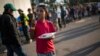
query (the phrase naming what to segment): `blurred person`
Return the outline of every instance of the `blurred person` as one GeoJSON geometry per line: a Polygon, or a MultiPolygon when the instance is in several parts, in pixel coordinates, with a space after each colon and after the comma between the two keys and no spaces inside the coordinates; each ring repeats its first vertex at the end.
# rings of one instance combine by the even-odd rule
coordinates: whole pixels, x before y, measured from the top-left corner
{"type": "Polygon", "coordinates": [[[33,18],[33,14],[30,8],[29,7],[27,11],[28,11],[27,17],[28,15],[29,21],[28,19],[29,25],[31,28],[31,23],[33,18]]]}
{"type": "Polygon", "coordinates": [[[80,5],[79,6],[78,18],[80,20],[82,17],[82,11],[83,7],[82,9],[83,5],[82,4],[80,5]]]}
{"type": "Polygon", "coordinates": [[[52,21],[56,27],[56,30],[58,30],[58,20],[56,10],[56,8],[53,8],[51,12],[51,17],[52,21]]]}
{"type": "Polygon", "coordinates": [[[75,20],[74,13],[75,10],[74,7],[70,7],[69,16],[72,20],[75,20]]]}
{"type": "Polygon", "coordinates": [[[100,15],[100,2],[97,3],[98,12],[100,15]]]}
{"type": "Polygon", "coordinates": [[[36,5],[34,4],[31,5],[32,7],[33,18],[36,22],[37,19],[36,12],[36,5]]]}
{"type": "Polygon", "coordinates": [[[35,25],[35,15],[33,14],[31,9],[29,7],[28,9],[28,15],[27,15],[29,19],[28,23],[29,22],[30,31],[29,29],[30,35],[31,38],[33,38],[34,34],[33,36],[34,32],[31,28],[32,27],[36,26],[35,25]]]}
{"type": "Polygon", "coordinates": [[[38,5],[37,8],[37,13],[38,19],[36,23],[34,31],[36,42],[36,48],[37,56],[55,56],[55,48],[53,40],[53,36],[50,38],[44,39],[40,39],[39,36],[43,34],[48,33],[55,32],[55,28],[52,22],[47,20],[46,17],[47,19],[48,14],[47,10],[45,6],[46,5],[38,5]]]}
{"type": "Polygon", "coordinates": [[[89,17],[91,13],[90,10],[91,9],[89,4],[88,6],[87,4],[86,9],[88,13],[88,15],[89,17]]]}
{"type": "Polygon", "coordinates": [[[15,17],[13,15],[13,11],[16,11],[15,7],[12,5],[14,4],[8,3],[4,5],[4,11],[2,16],[1,14],[0,21],[1,19],[0,24],[0,28],[1,36],[2,44],[6,46],[7,50],[7,56],[14,56],[14,52],[19,56],[25,56],[25,54],[23,53],[21,45],[19,43],[17,38],[19,37],[18,31],[17,28],[17,23],[15,17]]]}
{"type": "Polygon", "coordinates": [[[67,6],[65,9],[66,14],[64,18],[65,19],[65,23],[69,23],[67,22],[71,20],[69,17],[69,8],[67,6]]]}
{"type": "Polygon", "coordinates": [[[61,11],[59,5],[57,8],[57,15],[59,28],[60,30],[62,28],[62,24],[61,15],[61,11]]]}
{"type": "Polygon", "coordinates": [[[84,6],[84,17],[87,17],[88,16],[88,12],[86,8],[86,6],[84,6]]]}
{"type": "Polygon", "coordinates": [[[63,22],[61,22],[64,28],[66,25],[66,20],[63,18],[66,16],[66,12],[61,4],[60,8],[61,12],[61,21],[63,22]]]}
{"type": "Polygon", "coordinates": [[[22,28],[23,33],[26,39],[26,43],[29,43],[30,41],[29,28],[28,29],[29,25],[28,24],[29,18],[24,14],[23,10],[19,9],[18,8],[18,12],[20,16],[17,18],[19,21],[18,23],[20,23],[22,28]]]}
{"type": "Polygon", "coordinates": [[[81,9],[82,15],[82,19],[84,16],[84,10],[85,12],[84,4],[81,9]]]}
{"type": "Polygon", "coordinates": [[[78,5],[75,5],[74,8],[74,14],[75,20],[77,20],[79,16],[78,12],[79,14],[79,9],[78,5]]]}
{"type": "Polygon", "coordinates": [[[95,15],[96,13],[97,8],[95,4],[92,4],[92,15],[95,15]]]}

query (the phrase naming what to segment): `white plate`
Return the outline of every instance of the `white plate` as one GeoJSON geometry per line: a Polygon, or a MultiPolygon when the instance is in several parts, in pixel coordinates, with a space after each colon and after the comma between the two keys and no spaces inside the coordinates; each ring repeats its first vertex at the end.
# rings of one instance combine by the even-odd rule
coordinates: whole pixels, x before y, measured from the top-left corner
{"type": "Polygon", "coordinates": [[[47,33],[43,34],[40,36],[38,37],[42,39],[51,38],[57,33],[55,32],[51,32],[53,33],[47,33]]]}

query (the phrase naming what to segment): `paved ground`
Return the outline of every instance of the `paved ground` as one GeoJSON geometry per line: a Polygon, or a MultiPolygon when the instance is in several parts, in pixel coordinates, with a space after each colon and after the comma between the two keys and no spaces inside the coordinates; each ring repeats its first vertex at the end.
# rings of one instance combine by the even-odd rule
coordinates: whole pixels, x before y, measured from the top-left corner
{"type": "MultiPolygon", "coordinates": [[[[91,50],[91,51],[95,51],[91,49],[94,49],[93,47],[95,47],[95,45],[92,44],[96,43],[100,41],[100,34],[99,34],[100,33],[100,29],[99,30],[96,30],[90,33],[67,40],[64,40],[56,44],[56,48],[57,48],[57,56],[79,56],[79,55],[82,56],[82,55],[85,56],[92,52],[89,52],[91,50]],[[91,45],[93,45],[93,47],[91,45]],[[84,55],[85,53],[86,55],[84,55]],[[92,47],[92,48],[91,47],[92,47]],[[89,48],[90,48],[90,49],[89,48]],[[89,50],[88,49],[89,49],[89,50]],[[89,53],[88,52],[89,52],[89,53]],[[87,54],[86,53],[87,53],[87,54]]],[[[99,52],[98,55],[96,55],[97,53],[95,52],[95,53],[93,52],[96,56],[100,56],[99,52]]],[[[98,45],[98,44],[97,45],[98,45]]],[[[99,47],[100,47],[100,46],[99,47]]],[[[100,51],[100,50],[99,51],[100,51]]],[[[91,55],[92,56],[92,55],[91,55]]]]}
{"type": "MultiPolygon", "coordinates": [[[[89,17],[85,18],[82,20],[70,23],[66,25],[66,28],[61,29],[63,30],[58,31],[57,35],[56,33],[56,38],[54,39],[56,50],[56,55],[59,56],[100,56],[100,41],[99,43],[100,39],[100,24],[98,22],[98,16],[92,16],[94,17],[89,17]]],[[[33,43],[27,44],[22,46],[24,51],[25,51],[25,54],[26,52],[28,56],[36,56],[35,47],[35,42],[31,42],[33,43]]],[[[5,54],[1,54],[0,56],[5,56],[6,52],[5,54]]]]}

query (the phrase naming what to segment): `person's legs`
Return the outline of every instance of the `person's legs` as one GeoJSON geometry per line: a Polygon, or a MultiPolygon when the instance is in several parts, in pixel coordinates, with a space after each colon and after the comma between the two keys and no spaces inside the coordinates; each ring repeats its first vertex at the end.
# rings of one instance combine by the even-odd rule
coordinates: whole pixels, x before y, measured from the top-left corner
{"type": "Polygon", "coordinates": [[[49,52],[45,54],[42,54],[38,53],[37,56],[56,56],[54,52],[49,52]]]}
{"type": "Polygon", "coordinates": [[[29,34],[28,31],[28,27],[26,26],[23,27],[23,32],[27,42],[30,40],[29,34]]]}
{"type": "Polygon", "coordinates": [[[56,56],[54,52],[50,52],[46,54],[48,55],[46,56],[56,56]]]}
{"type": "Polygon", "coordinates": [[[42,54],[38,53],[37,56],[46,56],[46,54],[42,54]]]}
{"type": "Polygon", "coordinates": [[[26,56],[22,50],[22,47],[19,45],[12,45],[13,51],[19,56],[26,56]]]}
{"type": "Polygon", "coordinates": [[[61,19],[59,17],[58,20],[59,27],[61,30],[62,27],[61,23],[61,19]]]}
{"type": "Polygon", "coordinates": [[[11,46],[9,45],[5,45],[7,49],[7,56],[14,56],[14,52],[11,46]]]}

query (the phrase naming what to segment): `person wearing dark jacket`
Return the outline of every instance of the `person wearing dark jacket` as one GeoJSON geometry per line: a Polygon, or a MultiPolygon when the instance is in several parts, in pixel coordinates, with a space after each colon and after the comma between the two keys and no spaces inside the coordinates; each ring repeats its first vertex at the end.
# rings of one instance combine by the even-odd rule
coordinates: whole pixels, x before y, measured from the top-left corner
{"type": "Polygon", "coordinates": [[[0,24],[1,22],[0,28],[1,32],[1,36],[2,44],[6,46],[7,50],[7,56],[14,56],[14,52],[19,56],[25,56],[25,55],[22,50],[21,46],[18,41],[17,39],[19,36],[17,31],[17,27],[16,20],[13,15],[13,11],[16,11],[15,7],[12,5],[14,4],[8,3],[4,5],[4,12],[2,16],[1,14],[0,20],[1,20],[0,24]]]}

